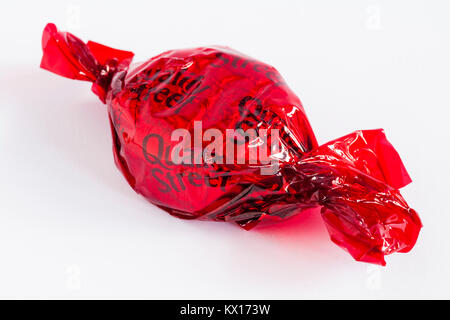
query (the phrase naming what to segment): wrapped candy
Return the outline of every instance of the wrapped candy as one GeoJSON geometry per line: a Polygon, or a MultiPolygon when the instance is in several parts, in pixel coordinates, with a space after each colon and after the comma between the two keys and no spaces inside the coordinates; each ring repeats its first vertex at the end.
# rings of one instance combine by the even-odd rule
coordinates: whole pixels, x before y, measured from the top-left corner
{"type": "Polygon", "coordinates": [[[422,223],[416,212],[408,206],[397,189],[411,182],[398,154],[386,138],[382,129],[358,131],[320,146],[317,142],[300,101],[288,87],[276,69],[226,47],[206,47],[191,49],[168,51],[141,63],[131,64],[133,52],[113,49],[91,41],[86,43],[69,33],[61,32],[52,24],[47,24],[42,37],[43,55],[41,67],[62,76],[92,82],[92,90],[108,107],[112,134],[115,163],[135,191],[172,215],[187,219],[202,219],[234,222],[248,230],[260,223],[284,220],[308,208],[319,207],[332,241],[348,251],[357,260],[385,265],[384,256],[396,252],[408,252],[415,245],[422,223]]]}

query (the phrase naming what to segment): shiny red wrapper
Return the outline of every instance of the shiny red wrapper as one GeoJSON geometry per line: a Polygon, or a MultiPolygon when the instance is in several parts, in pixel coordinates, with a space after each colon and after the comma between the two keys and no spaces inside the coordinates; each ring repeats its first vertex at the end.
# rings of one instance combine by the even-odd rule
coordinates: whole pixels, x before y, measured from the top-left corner
{"type": "Polygon", "coordinates": [[[421,228],[421,222],[416,212],[408,206],[398,189],[412,182],[398,154],[386,138],[383,130],[361,130],[319,146],[299,99],[288,87],[275,68],[226,47],[212,47],[167,51],[144,62],[131,64],[133,52],[113,49],[91,41],[85,43],[70,33],[61,32],[51,23],[44,28],[42,41],[43,53],[41,67],[64,77],[93,82],[92,90],[108,107],[112,134],[115,163],[135,191],[172,215],[182,218],[235,222],[245,229],[250,229],[262,222],[274,222],[284,220],[308,208],[319,207],[332,241],[348,251],[356,260],[385,265],[384,256],[396,252],[408,252],[414,246],[421,228]],[[264,145],[271,151],[265,159],[254,150],[264,145]],[[173,159],[174,150],[181,144],[179,154],[183,161],[173,159]],[[245,151],[244,155],[238,152],[238,147],[245,151]],[[226,135],[231,128],[234,136],[226,135]],[[256,136],[245,134],[252,131],[256,136]]]}

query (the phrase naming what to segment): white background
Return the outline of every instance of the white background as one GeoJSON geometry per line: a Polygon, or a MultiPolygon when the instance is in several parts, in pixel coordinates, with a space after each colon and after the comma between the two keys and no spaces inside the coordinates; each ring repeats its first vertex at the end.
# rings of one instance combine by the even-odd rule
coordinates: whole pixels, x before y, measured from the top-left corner
{"type": "Polygon", "coordinates": [[[0,12],[0,298],[382,298],[450,298],[450,258],[449,165],[450,5],[448,1],[386,1],[366,0],[344,1],[157,1],[9,1],[0,12]],[[388,137],[400,153],[414,181],[402,192],[410,205],[419,212],[425,226],[412,253],[389,256],[385,268],[359,263],[331,242],[317,212],[308,212],[284,224],[247,232],[231,224],[179,220],[154,207],[131,189],[114,165],[106,108],[90,90],[90,84],[65,79],[39,69],[41,32],[48,21],[85,39],[136,52],[139,61],[170,49],[216,44],[227,45],[276,67],[302,100],[320,144],[358,129],[384,128],[388,137]]]}

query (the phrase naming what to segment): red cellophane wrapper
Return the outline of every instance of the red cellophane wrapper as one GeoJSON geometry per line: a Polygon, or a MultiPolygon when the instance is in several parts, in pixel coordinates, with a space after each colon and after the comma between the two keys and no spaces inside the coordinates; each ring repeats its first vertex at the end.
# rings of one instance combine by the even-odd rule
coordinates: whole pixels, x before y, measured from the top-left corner
{"type": "MultiPolygon", "coordinates": [[[[398,154],[386,138],[383,130],[361,130],[319,146],[299,99],[288,87],[275,68],[226,47],[208,47],[168,51],[141,63],[131,64],[133,52],[113,49],[91,41],[85,43],[70,33],[61,32],[51,23],[44,30],[42,44],[44,52],[41,67],[64,77],[93,82],[92,90],[108,107],[116,165],[134,190],[165,211],[180,218],[235,222],[247,230],[262,222],[273,222],[286,219],[308,208],[319,207],[332,241],[349,252],[356,260],[385,265],[384,256],[396,252],[408,252],[414,246],[421,227],[421,222],[416,212],[408,206],[398,189],[412,182],[398,154]],[[182,150],[191,159],[203,151],[214,138],[205,136],[209,129],[217,130],[225,135],[226,129],[247,130],[253,128],[259,134],[253,139],[236,136],[229,143],[246,148],[249,161],[256,145],[269,144],[269,131],[278,129],[276,154],[269,154],[272,162],[242,161],[235,155],[233,164],[208,161],[193,164],[186,161],[180,163],[172,161],[171,154],[181,140],[174,140],[172,134],[179,128],[193,135],[205,133],[201,143],[192,143],[182,150]]],[[[224,158],[230,151],[217,148],[210,155],[224,158]]]]}

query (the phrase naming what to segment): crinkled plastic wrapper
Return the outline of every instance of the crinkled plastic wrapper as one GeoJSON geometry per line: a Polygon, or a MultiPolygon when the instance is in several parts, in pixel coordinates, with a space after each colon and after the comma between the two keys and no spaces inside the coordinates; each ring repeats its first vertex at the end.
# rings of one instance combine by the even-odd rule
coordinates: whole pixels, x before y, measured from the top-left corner
{"type": "Polygon", "coordinates": [[[205,47],[165,52],[144,62],[131,64],[133,53],[110,48],[94,42],[83,42],[72,34],[58,31],[54,24],[48,24],[44,30],[42,44],[44,52],[41,67],[64,77],[93,82],[92,90],[108,107],[115,163],[133,189],[159,207],[179,218],[235,222],[247,230],[263,222],[274,222],[284,220],[309,208],[319,207],[332,241],[349,252],[356,260],[385,265],[384,256],[396,252],[408,252],[415,244],[422,224],[416,212],[408,206],[398,189],[412,182],[398,154],[386,138],[383,130],[361,130],[319,146],[300,100],[288,87],[275,68],[226,47],[205,47]],[[267,153],[262,152],[265,145],[267,153]]]}

